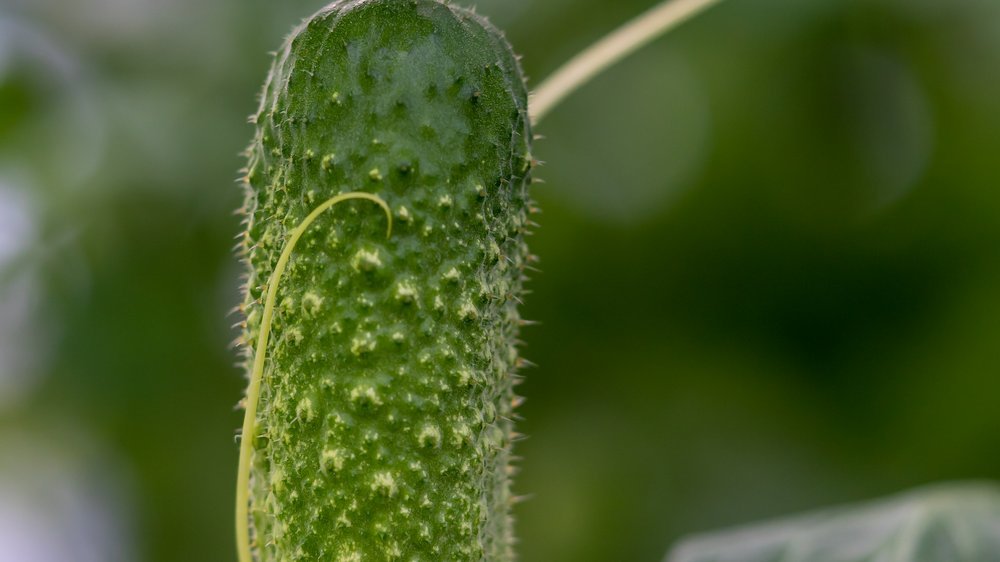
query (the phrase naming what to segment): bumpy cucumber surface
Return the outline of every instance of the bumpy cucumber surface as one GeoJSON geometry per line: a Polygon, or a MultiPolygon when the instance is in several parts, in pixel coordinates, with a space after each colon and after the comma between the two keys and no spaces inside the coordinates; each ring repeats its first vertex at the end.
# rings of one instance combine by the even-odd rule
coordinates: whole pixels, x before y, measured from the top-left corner
{"type": "Polygon", "coordinates": [[[276,57],[263,94],[247,168],[246,231],[242,242],[248,266],[245,342],[257,342],[269,282],[290,235],[317,206],[342,192],[373,193],[391,209],[394,230],[387,240],[385,215],[368,200],[345,200],[325,211],[303,232],[277,285],[268,349],[248,349],[248,370],[256,353],[265,356],[256,414],[244,439],[251,439],[249,506],[254,557],[262,561],[505,561],[513,559],[509,481],[519,318],[517,307],[528,255],[524,237],[528,222],[531,135],[524,78],[508,43],[494,27],[468,11],[436,0],[356,0],[331,3],[296,29],[276,57]]]}

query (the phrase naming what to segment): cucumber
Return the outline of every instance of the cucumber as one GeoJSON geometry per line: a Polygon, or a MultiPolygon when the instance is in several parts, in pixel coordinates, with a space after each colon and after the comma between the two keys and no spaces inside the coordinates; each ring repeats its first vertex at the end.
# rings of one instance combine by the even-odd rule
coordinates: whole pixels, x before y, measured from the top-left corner
{"type": "Polygon", "coordinates": [[[473,13],[437,0],[351,0],[332,3],[298,26],[277,54],[262,96],[246,170],[245,231],[240,243],[247,267],[244,332],[249,377],[237,499],[237,525],[241,561],[505,561],[514,559],[510,488],[512,423],[519,358],[515,343],[521,323],[517,307],[530,257],[524,240],[533,206],[527,193],[533,164],[525,82],[513,50],[498,30],[473,13]]]}

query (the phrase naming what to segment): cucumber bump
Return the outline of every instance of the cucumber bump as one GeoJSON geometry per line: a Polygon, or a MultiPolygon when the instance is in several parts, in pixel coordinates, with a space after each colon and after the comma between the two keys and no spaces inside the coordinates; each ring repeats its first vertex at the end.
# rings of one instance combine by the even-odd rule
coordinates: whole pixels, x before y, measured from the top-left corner
{"type": "Polygon", "coordinates": [[[248,266],[244,341],[256,342],[246,361],[251,378],[243,436],[237,522],[241,561],[332,560],[340,562],[377,560],[512,560],[510,469],[515,374],[519,361],[515,345],[520,320],[517,308],[529,255],[525,244],[531,165],[527,92],[518,62],[503,36],[482,18],[437,0],[354,0],[331,3],[296,29],[277,55],[262,96],[246,174],[246,230],[241,244],[248,266]],[[386,218],[373,210],[373,201],[389,212],[392,235],[386,239],[386,218]]]}

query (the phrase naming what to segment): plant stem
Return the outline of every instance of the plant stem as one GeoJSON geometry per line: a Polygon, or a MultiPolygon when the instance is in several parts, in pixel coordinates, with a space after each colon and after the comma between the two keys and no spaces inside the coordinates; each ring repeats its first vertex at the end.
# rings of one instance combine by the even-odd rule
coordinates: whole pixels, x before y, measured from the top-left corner
{"type": "Polygon", "coordinates": [[[537,124],[553,109],[567,97],[602,72],[655,39],[715,4],[721,0],[666,0],[624,25],[570,60],[543,82],[533,93],[529,106],[532,123],[537,124]]]}

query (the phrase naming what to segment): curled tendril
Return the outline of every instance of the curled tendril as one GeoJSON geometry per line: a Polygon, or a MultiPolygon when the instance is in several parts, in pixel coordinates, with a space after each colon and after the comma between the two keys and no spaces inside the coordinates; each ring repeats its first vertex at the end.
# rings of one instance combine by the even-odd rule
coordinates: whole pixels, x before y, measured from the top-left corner
{"type": "Polygon", "coordinates": [[[244,422],[242,427],[236,496],[236,533],[239,562],[253,562],[249,533],[249,480],[251,465],[251,458],[256,430],[255,424],[261,383],[279,283],[297,242],[312,223],[324,212],[339,203],[350,200],[369,200],[380,206],[385,213],[388,221],[387,238],[391,236],[393,220],[391,211],[387,203],[376,195],[364,192],[349,192],[332,197],[317,207],[293,230],[268,281],[260,330],[255,347],[253,364],[246,398],[244,422]]]}

